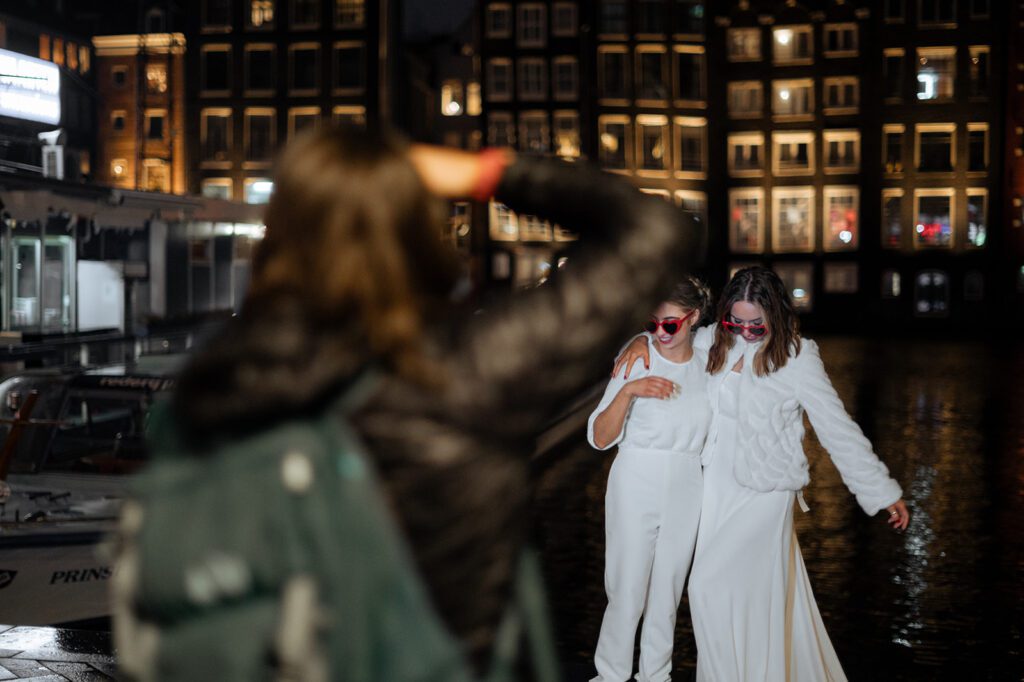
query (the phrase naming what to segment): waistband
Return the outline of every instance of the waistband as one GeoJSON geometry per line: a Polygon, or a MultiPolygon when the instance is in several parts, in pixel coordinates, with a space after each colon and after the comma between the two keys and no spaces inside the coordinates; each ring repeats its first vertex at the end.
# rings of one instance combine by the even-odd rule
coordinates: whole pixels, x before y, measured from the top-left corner
{"type": "Polygon", "coordinates": [[[618,450],[619,454],[627,454],[631,453],[660,455],[669,456],[688,457],[699,458],[702,451],[698,449],[689,451],[664,449],[644,448],[633,446],[620,446],[618,450]]]}

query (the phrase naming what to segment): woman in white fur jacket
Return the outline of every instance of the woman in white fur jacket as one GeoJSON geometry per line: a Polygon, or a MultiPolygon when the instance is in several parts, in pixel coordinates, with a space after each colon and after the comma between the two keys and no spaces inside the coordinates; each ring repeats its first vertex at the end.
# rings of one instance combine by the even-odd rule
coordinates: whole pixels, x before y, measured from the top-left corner
{"type": "MultiPolygon", "coordinates": [[[[889,524],[900,531],[908,526],[909,516],[900,488],[844,408],[825,372],[816,343],[799,336],[798,321],[785,286],[774,272],[763,268],[747,268],[735,274],[719,298],[718,323],[697,333],[695,347],[708,349],[707,386],[713,419],[701,456],[704,469],[704,491],[696,552],[689,584],[690,607],[698,650],[697,682],[830,682],[847,680],[819,615],[795,533],[793,519],[795,500],[806,510],[800,490],[809,482],[808,463],[802,448],[804,411],[847,485],[870,516],[885,508],[889,524]]],[[[630,368],[637,357],[648,358],[647,338],[636,339],[615,365],[630,368]]]]}

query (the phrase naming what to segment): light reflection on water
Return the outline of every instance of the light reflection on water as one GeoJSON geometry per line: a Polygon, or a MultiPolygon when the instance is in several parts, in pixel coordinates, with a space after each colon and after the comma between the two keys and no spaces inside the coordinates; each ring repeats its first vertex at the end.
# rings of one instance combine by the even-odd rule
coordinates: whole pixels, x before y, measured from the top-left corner
{"type": "MultiPolygon", "coordinates": [[[[1024,680],[1024,349],[980,343],[840,338],[818,338],[826,366],[842,399],[901,485],[913,517],[911,527],[902,536],[890,530],[882,517],[867,519],[813,436],[806,443],[813,480],[805,494],[812,512],[796,515],[800,543],[823,617],[850,680],[1024,680]]],[[[611,459],[579,445],[569,449],[543,472],[539,488],[540,535],[561,642],[568,661],[578,663],[581,680],[591,657],[603,608],[603,490],[611,459]]],[[[677,633],[676,666],[683,680],[696,659],[685,600],[677,633]]]]}

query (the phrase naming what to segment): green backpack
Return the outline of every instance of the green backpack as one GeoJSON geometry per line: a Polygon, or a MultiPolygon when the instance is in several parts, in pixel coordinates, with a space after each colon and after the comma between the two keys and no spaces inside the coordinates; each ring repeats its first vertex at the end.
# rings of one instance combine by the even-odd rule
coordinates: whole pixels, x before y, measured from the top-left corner
{"type": "MultiPolygon", "coordinates": [[[[438,617],[361,446],[340,415],[354,402],[351,395],[316,418],[285,423],[251,438],[222,445],[212,456],[192,456],[177,445],[168,411],[161,405],[150,415],[154,462],[141,474],[123,511],[118,562],[114,578],[114,635],[122,672],[144,680],[255,682],[264,680],[385,682],[468,682],[474,678],[459,645],[438,617]]],[[[545,682],[559,679],[538,563],[533,555],[525,552],[517,574],[515,597],[499,629],[488,681],[515,680],[515,666],[524,633],[531,652],[533,678],[545,682]]]]}

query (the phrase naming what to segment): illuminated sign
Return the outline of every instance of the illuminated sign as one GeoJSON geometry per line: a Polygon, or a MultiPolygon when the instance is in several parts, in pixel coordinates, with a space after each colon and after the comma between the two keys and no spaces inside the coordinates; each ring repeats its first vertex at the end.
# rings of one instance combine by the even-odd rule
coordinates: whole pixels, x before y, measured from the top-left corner
{"type": "Polygon", "coordinates": [[[6,50],[0,49],[0,116],[5,116],[56,125],[60,123],[61,114],[60,93],[60,72],[57,66],[49,62],[6,50]]]}

